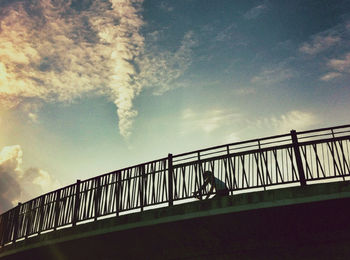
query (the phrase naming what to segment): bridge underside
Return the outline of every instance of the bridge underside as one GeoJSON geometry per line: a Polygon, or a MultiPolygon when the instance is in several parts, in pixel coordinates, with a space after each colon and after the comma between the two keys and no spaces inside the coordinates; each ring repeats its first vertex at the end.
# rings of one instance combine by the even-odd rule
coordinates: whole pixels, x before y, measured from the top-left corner
{"type": "Polygon", "coordinates": [[[350,259],[350,182],[338,182],[334,183],[312,185],[305,187],[298,187],[239,195],[207,201],[201,201],[178,205],[168,208],[157,209],[111,219],[107,219],[45,234],[6,246],[0,252],[4,259],[78,259],[153,258],[176,259],[182,258],[223,259],[321,259],[350,259]]]}

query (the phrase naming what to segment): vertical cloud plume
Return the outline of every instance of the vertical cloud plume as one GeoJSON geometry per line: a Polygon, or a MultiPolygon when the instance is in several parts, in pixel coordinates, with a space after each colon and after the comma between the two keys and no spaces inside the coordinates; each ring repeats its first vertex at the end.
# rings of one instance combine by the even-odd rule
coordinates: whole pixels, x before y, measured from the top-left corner
{"type": "MultiPolygon", "coordinates": [[[[69,102],[84,95],[91,94],[105,95],[116,104],[119,123],[120,132],[125,138],[130,135],[133,120],[137,113],[133,108],[133,99],[140,93],[142,86],[134,81],[137,71],[135,59],[143,51],[144,39],[139,32],[143,24],[142,17],[140,13],[142,0],[79,1],[51,0],[37,0],[33,1],[14,2],[3,6],[0,12],[0,107],[7,109],[16,107],[20,104],[40,101],[49,102],[69,102]]],[[[34,111],[27,111],[34,122],[37,118],[34,111]]]]}

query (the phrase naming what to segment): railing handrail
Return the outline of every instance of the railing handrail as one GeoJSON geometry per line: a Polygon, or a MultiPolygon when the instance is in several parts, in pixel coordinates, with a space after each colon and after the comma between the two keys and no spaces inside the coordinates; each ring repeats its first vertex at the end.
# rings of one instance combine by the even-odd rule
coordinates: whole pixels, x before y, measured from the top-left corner
{"type": "Polygon", "coordinates": [[[333,130],[342,128],[346,128],[350,127],[350,124],[346,124],[346,125],[335,126],[333,127],[321,128],[309,130],[303,131],[299,131],[296,133],[301,134],[305,134],[309,133],[318,132],[330,130],[334,129],[333,130]]]}

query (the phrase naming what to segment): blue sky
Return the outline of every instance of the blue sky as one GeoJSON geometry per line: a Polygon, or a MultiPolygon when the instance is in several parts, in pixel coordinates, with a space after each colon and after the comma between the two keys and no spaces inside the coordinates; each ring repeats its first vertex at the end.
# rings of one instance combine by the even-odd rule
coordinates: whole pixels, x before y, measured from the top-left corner
{"type": "Polygon", "coordinates": [[[215,1],[193,0],[161,1],[136,0],[84,1],[39,0],[35,1],[1,1],[0,6],[0,202],[0,212],[17,203],[64,185],[120,168],[166,156],[169,152],[178,153],[241,140],[285,133],[292,129],[301,130],[349,123],[348,117],[350,94],[350,1],[215,1]]]}

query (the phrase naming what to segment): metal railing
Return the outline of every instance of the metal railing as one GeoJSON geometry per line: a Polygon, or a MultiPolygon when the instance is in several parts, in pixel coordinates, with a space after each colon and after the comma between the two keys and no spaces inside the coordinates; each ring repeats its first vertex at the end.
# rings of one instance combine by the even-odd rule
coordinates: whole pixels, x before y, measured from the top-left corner
{"type": "MultiPolygon", "coordinates": [[[[333,127],[301,132],[292,131],[287,134],[218,146],[176,155],[169,154],[168,157],[119,170],[75,183],[33,199],[14,208],[0,215],[0,247],[42,232],[52,231],[65,226],[74,226],[85,221],[97,221],[100,217],[111,216],[117,216],[121,213],[126,213],[136,210],[142,211],[153,206],[170,206],[177,202],[194,198],[193,192],[198,191],[203,184],[203,172],[208,170],[214,173],[215,177],[224,181],[231,195],[246,190],[266,189],[278,185],[306,185],[316,181],[338,178],[343,180],[350,175],[350,125],[333,127]]],[[[206,189],[199,196],[208,194],[210,189],[206,189]]]]}

